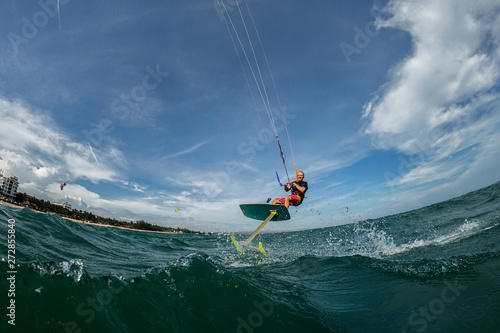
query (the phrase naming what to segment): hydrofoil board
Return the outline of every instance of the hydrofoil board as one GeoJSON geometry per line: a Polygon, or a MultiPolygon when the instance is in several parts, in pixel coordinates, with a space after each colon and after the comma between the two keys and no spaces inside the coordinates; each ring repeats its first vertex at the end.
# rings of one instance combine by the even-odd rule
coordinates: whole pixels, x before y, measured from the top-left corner
{"type": "Polygon", "coordinates": [[[239,206],[245,216],[250,218],[260,220],[264,220],[258,228],[243,242],[238,242],[232,233],[231,235],[232,241],[238,251],[243,252],[243,247],[249,247],[259,251],[267,256],[261,242],[259,242],[259,247],[255,247],[248,245],[252,240],[264,227],[269,221],[281,221],[290,219],[290,215],[288,210],[285,206],[281,205],[263,204],[243,204],[239,206]]]}
{"type": "Polygon", "coordinates": [[[290,219],[290,215],[288,209],[284,205],[262,204],[241,204],[240,207],[244,215],[249,218],[260,220],[264,220],[269,217],[272,211],[276,211],[276,213],[271,219],[271,221],[282,221],[290,219]]]}

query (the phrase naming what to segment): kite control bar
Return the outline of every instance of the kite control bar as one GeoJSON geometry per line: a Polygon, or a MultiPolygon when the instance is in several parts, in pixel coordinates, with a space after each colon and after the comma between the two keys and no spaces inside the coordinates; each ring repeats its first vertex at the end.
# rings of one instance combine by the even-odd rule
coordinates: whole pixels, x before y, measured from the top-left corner
{"type": "MultiPolygon", "coordinates": [[[[277,171],[276,170],[276,174],[278,182],[280,186],[284,186],[281,182],[277,171]]],[[[296,173],[296,178],[297,176],[296,180],[298,180],[298,173],[296,164],[294,164],[296,173]]]]}
{"type": "Polygon", "coordinates": [[[283,185],[280,181],[279,176],[277,171],[276,170],[276,174],[278,181],[278,182],[280,186],[284,186],[283,185]]]}

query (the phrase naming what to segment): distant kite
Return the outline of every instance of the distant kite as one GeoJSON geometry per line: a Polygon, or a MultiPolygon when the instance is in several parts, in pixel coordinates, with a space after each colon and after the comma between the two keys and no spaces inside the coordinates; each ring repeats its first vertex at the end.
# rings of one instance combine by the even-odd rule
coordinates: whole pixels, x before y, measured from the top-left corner
{"type": "Polygon", "coordinates": [[[178,209],[180,208],[177,208],[176,207],[175,212],[180,210],[178,209]]]}
{"type": "Polygon", "coordinates": [[[60,186],[60,189],[63,190],[63,189],[66,185],[66,182],[62,182],[60,186]]]}

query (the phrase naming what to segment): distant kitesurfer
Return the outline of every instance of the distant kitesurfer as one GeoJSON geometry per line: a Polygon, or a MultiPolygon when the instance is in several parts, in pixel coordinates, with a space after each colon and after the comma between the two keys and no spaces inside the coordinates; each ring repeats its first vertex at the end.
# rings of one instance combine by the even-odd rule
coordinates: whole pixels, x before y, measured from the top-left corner
{"type": "MultiPolygon", "coordinates": [[[[297,180],[292,181],[289,183],[284,183],[284,188],[287,192],[291,190],[292,194],[283,198],[277,198],[273,200],[272,204],[283,204],[288,209],[290,205],[295,206],[299,206],[303,202],[305,194],[308,189],[308,184],[304,180],[304,173],[301,171],[297,173],[297,180]]],[[[270,200],[268,198],[268,203],[270,200]]]]}

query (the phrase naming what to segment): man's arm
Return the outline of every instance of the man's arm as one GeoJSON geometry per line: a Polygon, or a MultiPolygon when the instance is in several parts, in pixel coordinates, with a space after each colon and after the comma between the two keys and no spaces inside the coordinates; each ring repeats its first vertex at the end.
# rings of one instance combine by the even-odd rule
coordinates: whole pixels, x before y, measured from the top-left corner
{"type": "Polygon", "coordinates": [[[287,191],[291,190],[293,186],[299,191],[304,193],[306,191],[306,187],[305,186],[301,186],[297,185],[296,181],[291,181],[290,184],[285,183],[285,191],[287,191]]]}
{"type": "Polygon", "coordinates": [[[302,186],[300,186],[295,183],[295,187],[298,188],[296,189],[303,193],[306,191],[306,187],[302,186]]]}

